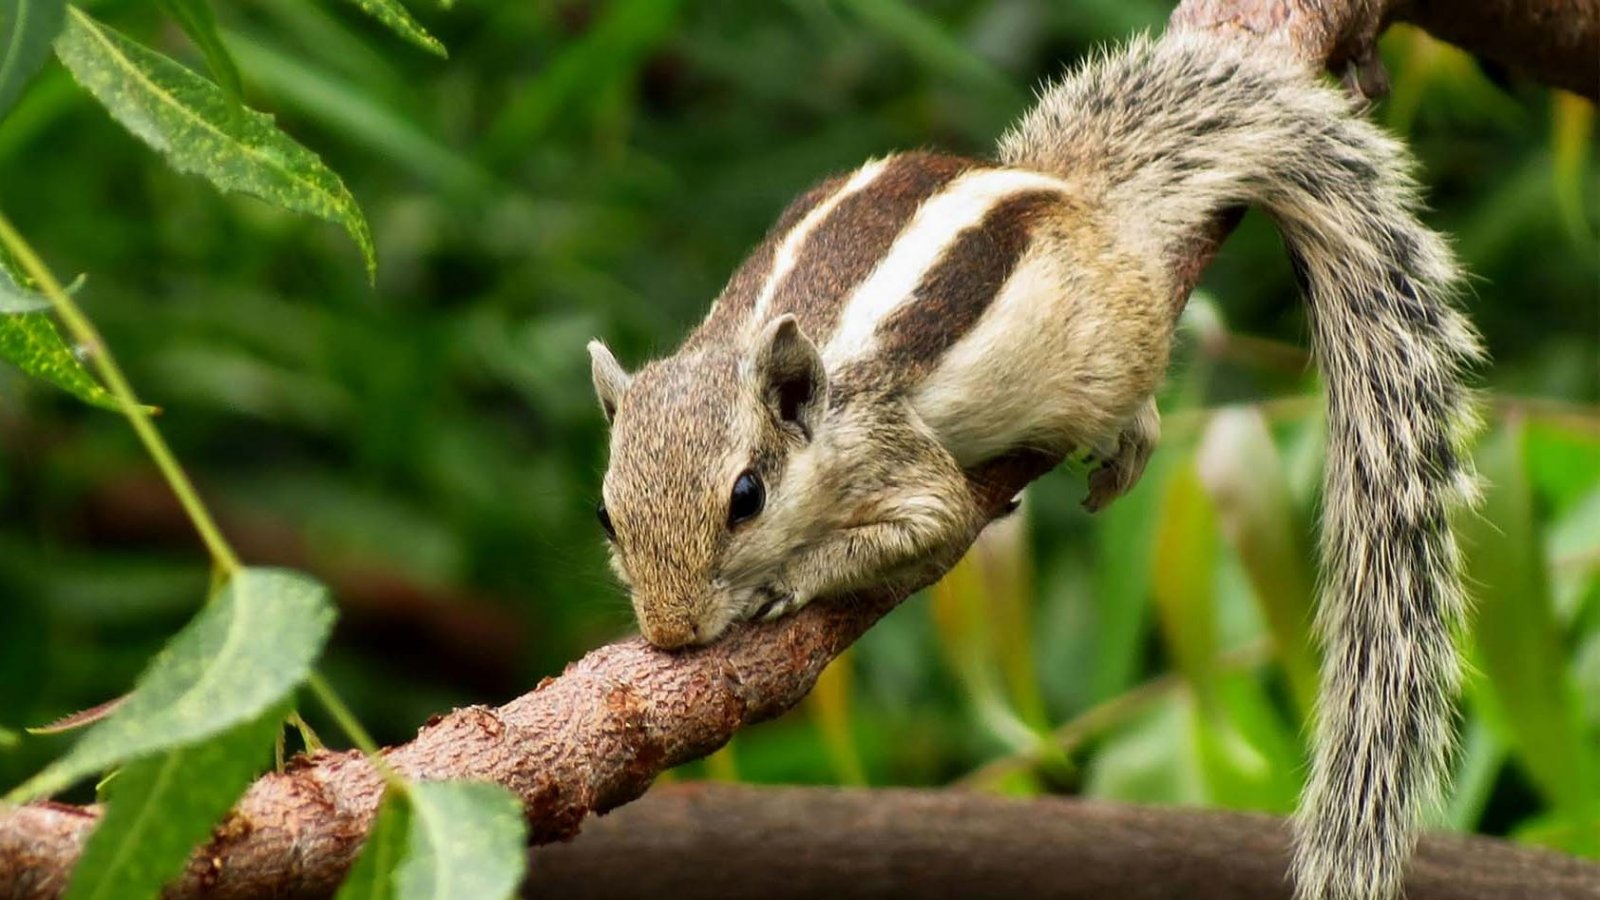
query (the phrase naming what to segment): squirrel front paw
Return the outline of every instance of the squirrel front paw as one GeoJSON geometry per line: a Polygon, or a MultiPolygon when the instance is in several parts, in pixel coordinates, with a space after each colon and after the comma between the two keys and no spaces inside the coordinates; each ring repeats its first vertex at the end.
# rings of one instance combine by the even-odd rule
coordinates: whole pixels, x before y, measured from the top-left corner
{"type": "Polygon", "coordinates": [[[1151,398],[1117,436],[1115,447],[1098,460],[1098,467],[1089,474],[1089,493],[1082,504],[1091,512],[1097,512],[1132,488],[1142,474],[1150,456],[1159,440],[1160,430],[1159,414],[1155,401],[1151,398]]]}
{"type": "Polygon", "coordinates": [[[764,586],[756,591],[750,619],[757,621],[771,621],[795,611],[802,607],[806,602],[794,588],[779,583],[775,583],[764,586]]]}

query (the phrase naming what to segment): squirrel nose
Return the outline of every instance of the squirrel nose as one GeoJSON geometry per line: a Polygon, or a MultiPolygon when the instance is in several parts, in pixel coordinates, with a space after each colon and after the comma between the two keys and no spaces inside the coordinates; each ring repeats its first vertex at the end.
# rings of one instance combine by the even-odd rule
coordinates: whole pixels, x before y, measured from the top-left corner
{"type": "Polygon", "coordinates": [[[641,622],[643,634],[648,642],[657,648],[666,649],[676,649],[702,642],[699,629],[694,623],[680,622],[641,622]]]}

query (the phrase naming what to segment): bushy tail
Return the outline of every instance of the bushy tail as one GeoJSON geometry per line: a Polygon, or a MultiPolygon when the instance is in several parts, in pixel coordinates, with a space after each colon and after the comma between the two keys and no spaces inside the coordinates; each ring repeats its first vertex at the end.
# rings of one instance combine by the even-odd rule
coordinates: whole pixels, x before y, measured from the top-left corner
{"type": "Polygon", "coordinates": [[[1038,106],[1001,145],[1004,161],[1061,174],[1098,198],[1126,239],[1170,262],[1218,210],[1252,203],[1270,213],[1285,238],[1309,304],[1314,350],[1326,382],[1329,435],[1321,533],[1323,580],[1318,616],[1324,659],[1312,768],[1297,818],[1294,875],[1301,900],[1385,900],[1397,896],[1421,818],[1442,794],[1454,732],[1453,699],[1460,677],[1451,635],[1466,607],[1448,509],[1473,495],[1473,476],[1462,446],[1474,419],[1462,371],[1480,356],[1478,337],[1452,304],[1462,278],[1446,244],[1419,221],[1411,158],[1399,144],[1357,116],[1347,98],[1292,62],[1177,33],[1157,41],[1141,39],[1090,64],[1044,93],[1038,106]]]}

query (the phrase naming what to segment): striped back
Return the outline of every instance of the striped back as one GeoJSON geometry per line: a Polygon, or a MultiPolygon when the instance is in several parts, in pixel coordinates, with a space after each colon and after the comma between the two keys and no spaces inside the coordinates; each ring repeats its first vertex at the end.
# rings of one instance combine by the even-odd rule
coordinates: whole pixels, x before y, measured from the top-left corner
{"type": "Polygon", "coordinates": [[[819,348],[836,385],[847,390],[853,381],[891,377],[896,384],[910,384],[931,370],[943,355],[984,316],[1030,246],[1036,225],[1065,195],[1067,184],[1049,176],[971,159],[916,152],[873,161],[851,173],[824,181],[797,199],[739,269],[684,348],[749,341],[772,318],[790,313],[819,348]]]}

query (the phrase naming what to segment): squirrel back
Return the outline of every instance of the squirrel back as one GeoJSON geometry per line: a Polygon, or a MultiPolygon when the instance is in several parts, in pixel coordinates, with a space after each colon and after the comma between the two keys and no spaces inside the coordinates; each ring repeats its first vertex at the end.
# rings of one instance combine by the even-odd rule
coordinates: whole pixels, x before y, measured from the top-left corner
{"type": "Polygon", "coordinates": [[[1449,517],[1451,506],[1472,500],[1476,485],[1462,445],[1476,422],[1463,372],[1482,356],[1478,338],[1451,302],[1461,290],[1461,274],[1445,241],[1420,222],[1411,158],[1401,145],[1358,116],[1351,102],[1306,68],[1268,52],[1179,33],[1114,49],[1044,92],[1037,107],[1002,141],[1002,160],[1049,172],[1071,183],[1152,258],[1171,262],[1218,211],[1247,204],[1261,207],[1280,228],[1309,308],[1313,352],[1326,384],[1328,433],[1321,520],[1322,582],[1318,621],[1324,660],[1312,765],[1296,822],[1296,895],[1304,900],[1384,900],[1397,896],[1421,816],[1440,799],[1454,736],[1453,701],[1460,674],[1451,634],[1463,621],[1466,604],[1449,517]]]}
{"type": "Polygon", "coordinates": [[[888,156],[820,183],[794,201],[739,269],[676,356],[692,356],[721,348],[747,349],[774,319],[790,315],[821,353],[834,407],[904,398],[962,466],[969,467],[1028,444],[1059,450],[1108,444],[1156,386],[1165,371],[1171,328],[1150,260],[1106,239],[1106,226],[1082,200],[1075,185],[1036,170],[926,152],[888,156]]]}

